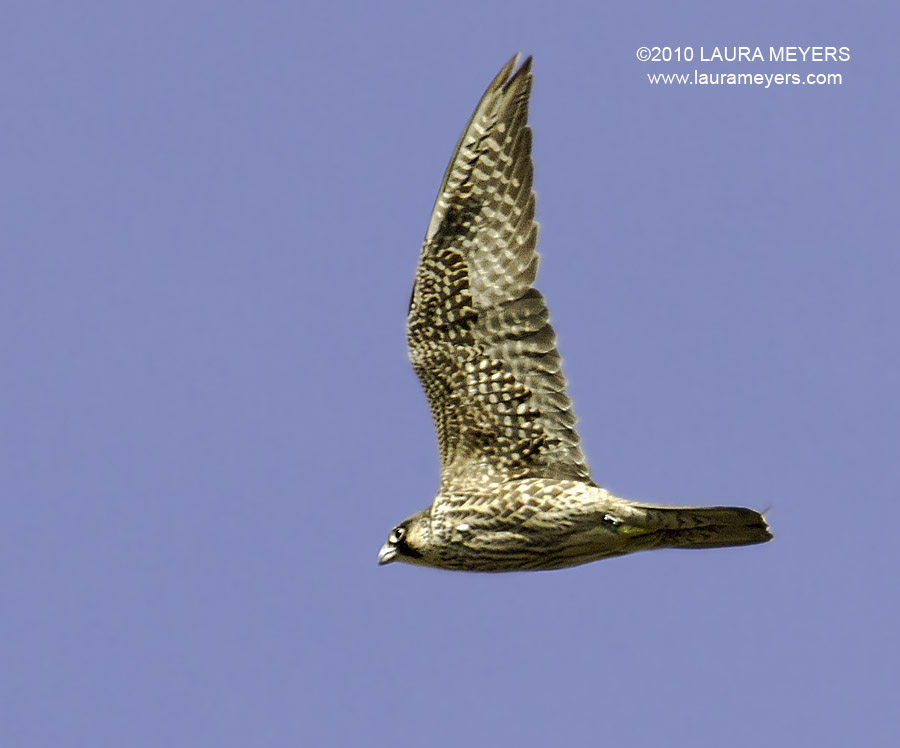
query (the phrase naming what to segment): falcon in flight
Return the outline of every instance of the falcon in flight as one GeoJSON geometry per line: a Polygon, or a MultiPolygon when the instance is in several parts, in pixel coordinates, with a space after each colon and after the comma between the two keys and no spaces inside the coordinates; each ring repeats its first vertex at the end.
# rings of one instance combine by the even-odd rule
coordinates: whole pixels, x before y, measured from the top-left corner
{"type": "Polygon", "coordinates": [[[441,568],[474,571],[556,570],[637,551],[659,548],[711,548],[762,543],[772,538],[762,514],[746,508],[652,506],[624,500],[599,487],[592,479],[581,450],[545,300],[533,285],[538,265],[530,129],[526,120],[533,77],[530,58],[517,70],[518,55],[505,65],[483,96],[462,135],[442,180],[419,259],[407,319],[409,357],[427,395],[436,429],[442,463],[440,489],[432,504],[395,527],[378,555],[379,565],[395,561],[441,568]]]}

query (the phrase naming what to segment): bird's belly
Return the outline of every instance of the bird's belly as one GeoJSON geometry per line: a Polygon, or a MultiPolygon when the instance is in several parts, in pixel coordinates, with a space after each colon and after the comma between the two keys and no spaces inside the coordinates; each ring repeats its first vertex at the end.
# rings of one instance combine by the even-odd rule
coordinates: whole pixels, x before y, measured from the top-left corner
{"type": "Polygon", "coordinates": [[[486,531],[476,533],[455,531],[441,546],[440,563],[434,564],[447,568],[477,571],[546,570],[570,567],[625,553],[626,538],[616,532],[616,530],[598,522],[594,527],[580,530],[557,528],[552,531],[533,531],[526,528],[486,531]]]}
{"type": "Polygon", "coordinates": [[[447,494],[432,508],[431,525],[435,557],[428,560],[429,565],[477,571],[498,571],[554,569],[577,565],[624,553],[634,545],[634,537],[624,535],[621,520],[613,518],[625,503],[598,487],[574,481],[554,481],[527,479],[501,484],[493,495],[447,494]]]}

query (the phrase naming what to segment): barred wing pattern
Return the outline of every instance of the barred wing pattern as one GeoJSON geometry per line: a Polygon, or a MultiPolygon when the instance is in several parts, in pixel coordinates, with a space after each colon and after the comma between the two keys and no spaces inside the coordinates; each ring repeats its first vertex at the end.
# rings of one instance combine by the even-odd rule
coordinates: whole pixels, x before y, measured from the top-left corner
{"type": "Polygon", "coordinates": [[[531,131],[526,122],[532,81],[530,57],[514,75],[518,55],[505,66],[483,96],[459,142],[448,167],[435,204],[418,265],[408,316],[408,353],[430,403],[442,459],[442,490],[463,489],[485,483],[528,477],[591,481],[582,453],[549,317],[542,295],[531,286],[537,272],[535,199],[532,187],[531,131]]]}

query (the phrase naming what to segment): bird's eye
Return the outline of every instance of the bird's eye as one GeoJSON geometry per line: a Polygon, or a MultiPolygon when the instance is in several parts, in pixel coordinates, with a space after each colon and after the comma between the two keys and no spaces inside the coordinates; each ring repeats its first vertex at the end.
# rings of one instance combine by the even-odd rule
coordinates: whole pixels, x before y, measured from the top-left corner
{"type": "Polygon", "coordinates": [[[390,542],[397,545],[403,537],[405,533],[405,527],[396,527],[391,534],[390,542]]]}

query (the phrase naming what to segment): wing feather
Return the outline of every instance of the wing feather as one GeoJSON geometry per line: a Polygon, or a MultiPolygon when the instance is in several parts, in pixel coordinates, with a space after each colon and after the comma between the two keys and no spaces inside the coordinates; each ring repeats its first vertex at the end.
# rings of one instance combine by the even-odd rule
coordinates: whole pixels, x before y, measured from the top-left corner
{"type": "Polygon", "coordinates": [[[409,355],[430,403],[442,458],[442,484],[468,484],[485,480],[539,477],[591,481],[582,453],[549,314],[542,295],[532,287],[538,267],[531,131],[526,122],[532,82],[530,58],[514,73],[518,55],[503,68],[483,96],[462,135],[442,181],[419,260],[408,316],[409,355]]]}

